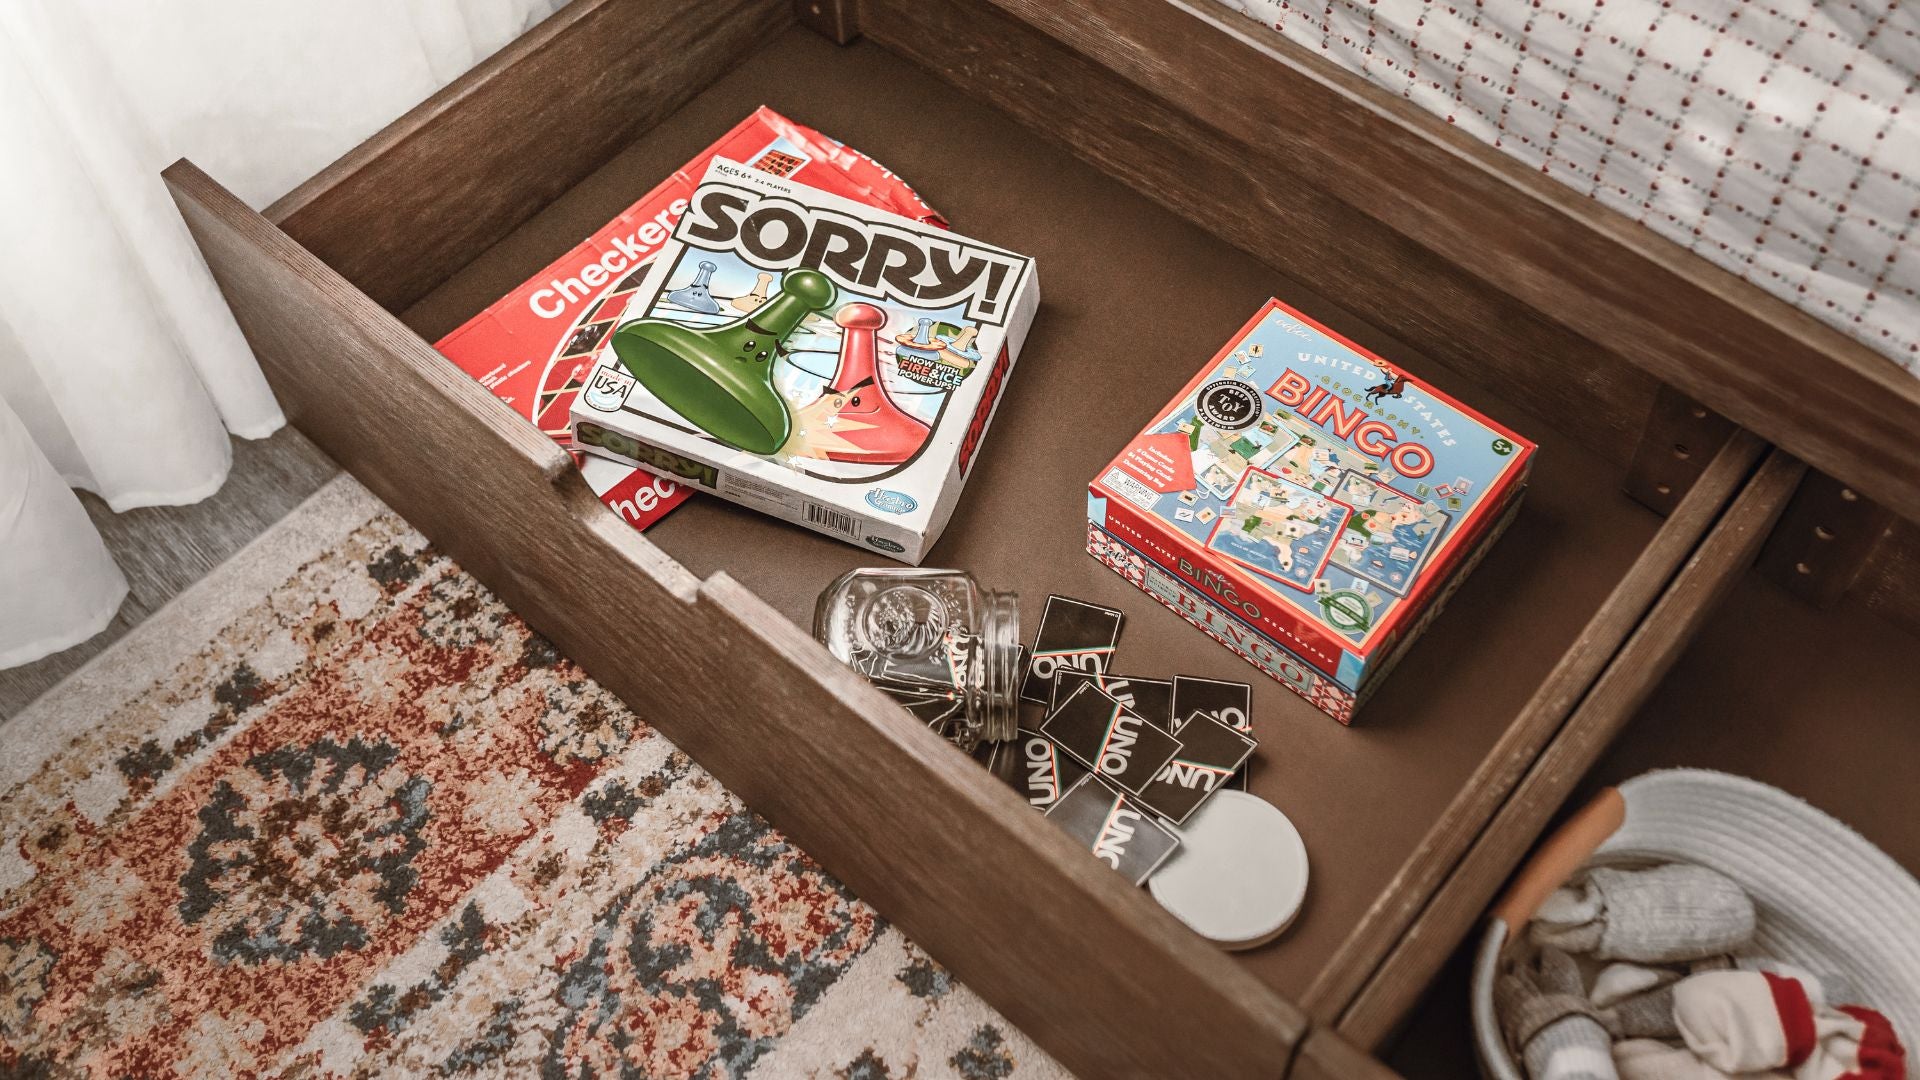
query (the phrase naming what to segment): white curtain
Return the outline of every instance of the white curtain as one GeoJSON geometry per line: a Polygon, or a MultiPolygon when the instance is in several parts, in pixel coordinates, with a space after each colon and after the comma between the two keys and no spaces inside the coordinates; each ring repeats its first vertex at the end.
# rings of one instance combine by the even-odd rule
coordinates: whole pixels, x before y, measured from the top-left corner
{"type": "Polygon", "coordinates": [[[549,14],[559,0],[0,0],[0,668],[69,646],[105,626],[127,588],[74,496],[51,480],[97,493],[112,509],[197,502],[221,486],[230,464],[229,434],[261,438],[280,428],[283,417],[157,175],[175,157],[188,156],[250,203],[262,207],[549,14]]]}

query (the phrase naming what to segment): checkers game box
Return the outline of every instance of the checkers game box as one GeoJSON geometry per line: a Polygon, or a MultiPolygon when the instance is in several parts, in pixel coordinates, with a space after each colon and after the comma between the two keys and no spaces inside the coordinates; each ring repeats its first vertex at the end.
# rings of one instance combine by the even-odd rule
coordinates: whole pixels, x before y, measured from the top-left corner
{"type": "MultiPolygon", "coordinates": [[[[596,357],[625,315],[646,268],[663,248],[709,164],[718,156],[736,160],[759,172],[782,177],[922,222],[941,224],[941,219],[907,184],[867,156],[762,106],[597,232],[436,344],[438,350],[556,441],[570,447],[569,411],[596,357]]],[[[690,495],[690,488],[626,463],[576,455],[588,483],[601,501],[642,530],[690,495]]],[[[738,299],[717,296],[716,305],[738,299]]]]}
{"type": "Polygon", "coordinates": [[[1089,485],[1089,551],[1117,572],[1328,714],[1345,724],[1508,521],[1524,489],[1535,445],[1273,299],[1089,485]]]}

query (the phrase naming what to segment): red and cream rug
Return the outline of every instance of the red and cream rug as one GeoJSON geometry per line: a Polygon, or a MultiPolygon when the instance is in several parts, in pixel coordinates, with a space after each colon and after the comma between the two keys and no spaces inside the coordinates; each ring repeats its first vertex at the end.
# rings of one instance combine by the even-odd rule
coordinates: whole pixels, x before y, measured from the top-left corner
{"type": "Polygon", "coordinates": [[[278,1076],[809,1077],[1017,1079],[1064,1076],[1055,1063],[670,744],[583,674],[356,483],[343,477],[0,731],[0,1075],[278,1076]]]}

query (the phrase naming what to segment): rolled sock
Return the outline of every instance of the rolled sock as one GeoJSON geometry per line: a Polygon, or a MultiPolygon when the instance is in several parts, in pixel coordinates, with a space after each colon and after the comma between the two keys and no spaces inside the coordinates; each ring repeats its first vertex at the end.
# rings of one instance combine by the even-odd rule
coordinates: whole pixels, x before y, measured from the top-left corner
{"type": "Polygon", "coordinates": [[[1657,963],[1688,961],[1736,950],[1751,940],[1756,919],[1752,902],[1736,882],[1708,868],[1686,864],[1670,864],[1641,870],[1592,868],[1546,898],[1529,927],[1530,937],[1535,944],[1590,955],[1597,959],[1657,963]]]}
{"type": "MultiPolygon", "coordinates": [[[[1704,1062],[1690,1050],[1649,1039],[1629,1039],[1614,1044],[1613,1051],[1615,1064],[1621,1080],[1723,1080],[1730,1075],[1704,1062]]],[[[1752,1080],[1791,1080],[1789,1074],[1777,1071],[1738,1074],[1752,1080]]]]}
{"type": "Polygon", "coordinates": [[[1730,1074],[1783,1068],[1800,1080],[1903,1080],[1905,1051],[1887,1020],[1876,1011],[1856,1006],[1826,1007],[1817,988],[1792,978],[1765,972],[1725,971],[1690,976],[1674,986],[1675,1021],[1688,1048],[1703,1061],[1730,1074]]]}
{"type": "Polygon", "coordinates": [[[1530,1080],[1616,1080],[1610,1048],[1611,1039],[1585,995],[1578,966],[1571,957],[1557,950],[1543,950],[1535,966],[1518,968],[1500,977],[1495,988],[1496,1007],[1510,1044],[1521,1056],[1530,1080]]]}
{"type": "MultiPolygon", "coordinates": [[[[1737,969],[1769,973],[1797,980],[1809,988],[1810,995],[1817,986],[1818,998],[1829,1003],[1855,1001],[1859,999],[1852,982],[1843,976],[1831,973],[1816,973],[1794,965],[1764,957],[1742,957],[1736,962],[1737,969]]],[[[1693,967],[1690,973],[1704,969],[1693,967]]]]}
{"type": "Polygon", "coordinates": [[[1672,986],[1682,975],[1673,969],[1618,962],[1605,967],[1596,977],[1589,996],[1603,1025],[1614,1039],[1673,1038],[1678,1035],[1673,1018],[1672,986]]]}

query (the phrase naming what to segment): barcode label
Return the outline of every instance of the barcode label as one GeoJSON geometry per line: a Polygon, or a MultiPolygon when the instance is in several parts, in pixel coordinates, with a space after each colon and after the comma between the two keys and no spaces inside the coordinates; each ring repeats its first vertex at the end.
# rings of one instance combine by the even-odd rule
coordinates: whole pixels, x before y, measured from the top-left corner
{"type": "Polygon", "coordinates": [[[806,506],[806,517],[808,523],[848,537],[858,537],[855,518],[848,513],[818,504],[809,502],[806,506]]]}

